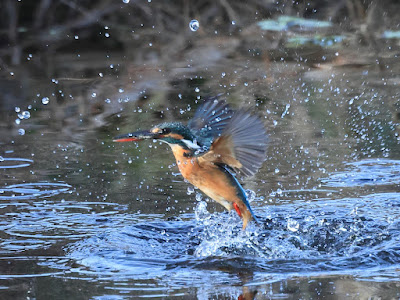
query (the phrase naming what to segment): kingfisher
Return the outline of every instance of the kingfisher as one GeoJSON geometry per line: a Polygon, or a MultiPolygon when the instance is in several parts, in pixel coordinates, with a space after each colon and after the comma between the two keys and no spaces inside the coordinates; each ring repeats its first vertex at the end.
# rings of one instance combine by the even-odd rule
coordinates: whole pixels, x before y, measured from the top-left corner
{"type": "Polygon", "coordinates": [[[245,191],[235,176],[240,173],[243,177],[254,175],[258,170],[266,158],[267,138],[265,127],[259,118],[245,109],[234,110],[223,100],[218,97],[212,97],[203,102],[196,111],[193,118],[185,125],[180,122],[166,122],[159,124],[148,130],[138,131],[114,137],[114,142],[124,142],[148,140],[157,140],[167,143],[171,148],[176,160],[177,165],[183,177],[209,197],[223,206],[229,211],[234,209],[243,221],[243,231],[251,220],[258,221],[250,205],[245,191]]]}

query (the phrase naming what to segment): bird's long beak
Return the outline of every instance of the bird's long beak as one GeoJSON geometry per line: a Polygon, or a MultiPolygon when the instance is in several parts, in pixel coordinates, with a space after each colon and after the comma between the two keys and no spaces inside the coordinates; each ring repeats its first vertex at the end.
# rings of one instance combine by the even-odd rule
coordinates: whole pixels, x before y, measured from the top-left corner
{"type": "Polygon", "coordinates": [[[155,138],[155,134],[149,131],[136,131],[138,132],[134,132],[117,136],[113,138],[113,141],[116,142],[121,142],[138,141],[146,139],[151,139],[155,138]]]}

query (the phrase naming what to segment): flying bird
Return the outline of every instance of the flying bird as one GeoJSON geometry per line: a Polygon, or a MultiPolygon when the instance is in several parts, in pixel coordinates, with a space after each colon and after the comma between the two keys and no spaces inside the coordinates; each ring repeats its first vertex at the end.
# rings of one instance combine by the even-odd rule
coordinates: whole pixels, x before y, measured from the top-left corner
{"type": "Polygon", "coordinates": [[[237,173],[246,176],[252,176],[258,171],[265,159],[268,139],[264,125],[258,117],[243,109],[233,111],[226,102],[214,97],[205,101],[196,111],[193,118],[185,125],[180,122],[167,122],[154,126],[151,130],[138,131],[114,137],[115,142],[139,141],[149,139],[159,140],[168,144],[171,148],[182,176],[209,197],[216,201],[230,211],[234,208],[243,221],[243,229],[245,229],[249,221],[257,219],[249,203],[244,190],[236,177],[237,173]]]}

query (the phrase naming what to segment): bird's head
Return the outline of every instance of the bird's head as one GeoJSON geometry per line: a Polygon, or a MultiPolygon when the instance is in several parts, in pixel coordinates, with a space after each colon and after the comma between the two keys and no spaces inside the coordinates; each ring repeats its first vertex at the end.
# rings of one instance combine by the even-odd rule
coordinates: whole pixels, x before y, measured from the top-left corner
{"type": "Polygon", "coordinates": [[[143,131],[138,131],[130,133],[117,136],[113,140],[114,142],[118,142],[139,141],[147,139],[152,139],[159,140],[166,143],[170,145],[178,145],[185,149],[190,150],[197,150],[201,147],[197,143],[195,137],[192,133],[188,127],[179,122],[167,122],[154,126],[152,129],[143,131]]]}

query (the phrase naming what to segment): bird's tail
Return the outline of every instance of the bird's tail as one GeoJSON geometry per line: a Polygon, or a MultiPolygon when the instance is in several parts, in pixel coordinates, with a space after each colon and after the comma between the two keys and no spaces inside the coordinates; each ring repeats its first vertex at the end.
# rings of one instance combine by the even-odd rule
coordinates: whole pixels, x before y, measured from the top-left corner
{"type": "Polygon", "coordinates": [[[233,185],[235,185],[237,192],[237,194],[240,199],[242,203],[234,203],[233,205],[235,209],[238,214],[243,220],[243,229],[245,229],[247,225],[248,222],[252,219],[257,223],[259,223],[259,221],[252,209],[249,202],[245,191],[236,178],[232,172],[228,167],[224,165],[220,165],[220,167],[226,174],[232,182],[233,185]]]}

